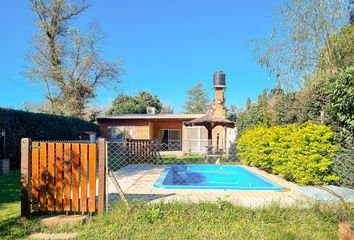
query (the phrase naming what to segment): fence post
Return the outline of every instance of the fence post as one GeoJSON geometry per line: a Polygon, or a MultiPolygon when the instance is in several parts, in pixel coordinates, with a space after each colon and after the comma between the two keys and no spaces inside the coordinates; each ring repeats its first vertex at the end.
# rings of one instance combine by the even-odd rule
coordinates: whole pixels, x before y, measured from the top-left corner
{"type": "Polygon", "coordinates": [[[106,145],[106,141],[104,138],[100,138],[98,142],[98,149],[99,171],[99,175],[98,198],[98,213],[99,215],[103,214],[104,210],[105,198],[105,190],[106,183],[105,185],[106,177],[106,149],[105,151],[106,145]]]}
{"type": "Polygon", "coordinates": [[[27,138],[23,138],[22,140],[21,138],[21,217],[25,217],[28,218],[30,217],[31,209],[30,203],[31,195],[31,159],[32,161],[31,154],[31,139],[27,138]]]}

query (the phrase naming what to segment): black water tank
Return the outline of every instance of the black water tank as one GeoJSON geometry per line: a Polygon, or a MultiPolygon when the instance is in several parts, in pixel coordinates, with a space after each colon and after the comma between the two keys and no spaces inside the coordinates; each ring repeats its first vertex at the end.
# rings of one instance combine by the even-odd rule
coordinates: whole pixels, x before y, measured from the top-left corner
{"type": "Polygon", "coordinates": [[[225,73],[224,73],[221,71],[216,71],[213,76],[213,87],[226,87],[226,78],[225,73]]]}

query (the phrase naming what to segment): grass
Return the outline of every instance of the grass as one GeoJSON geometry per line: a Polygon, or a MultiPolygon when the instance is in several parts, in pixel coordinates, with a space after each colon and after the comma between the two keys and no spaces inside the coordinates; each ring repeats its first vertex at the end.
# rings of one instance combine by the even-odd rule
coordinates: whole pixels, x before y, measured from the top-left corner
{"type": "MultiPolygon", "coordinates": [[[[200,154],[194,154],[190,155],[181,156],[171,155],[162,155],[160,160],[159,163],[164,164],[205,164],[205,156],[200,154]]],[[[229,161],[229,155],[225,154],[223,154],[221,160],[221,164],[239,164],[239,162],[237,161],[229,161]]]]}
{"type": "Polygon", "coordinates": [[[20,176],[19,171],[12,171],[9,175],[5,176],[0,176],[0,187],[1,185],[0,194],[0,239],[18,239],[22,238],[27,235],[28,232],[37,230],[39,228],[36,219],[32,219],[31,221],[22,221],[19,216],[20,214],[20,176]]]}
{"type": "Polygon", "coordinates": [[[202,155],[193,154],[193,155],[180,156],[172,155],[162,155],[160,160],[161,164],[189,164],[204,163],[204,156],[202,155]]]}
{"type": "Polygon", "coordinates": [[[117,206],[113,212],[102,217],[90,221],[84,228],[82,238],[98,238],[101,236],[105,236],[110,239],[338,239],[337,230],[339,221],[348,219],[348,212],[343,215],[343,209],[331,206],[326,206],[314,205],[308,208],[295,207],[287,208],[282,208],[275,204],[264,208],[254,209],[231,205],[227,202],[220,200],[215,204],[206,203],[194,204],[185,204],[181,203],[169,204],[154,204],[136,209],[134,213],[130,215],[121,206],[117,206]]]}
{"type": "Polygon", "coordinates": [[[103,237],[107,239],[229,239],[330,239],[338,239],[337,233],[338,223],[342,221],[354,221],[354,206],[349,204],[346,208],[339,204],[314,204],[307,207],[300,206],[282,207],[276,204],[261,208],[253,209],[232,205],[220,199],[215,204],[207,203],[194,204],[178,203],[164,203],[144,205],[140,205],[134,209],[133,213],[128,213],[120,202],[115,204],[111,212],[102,216],[91,218],[85,225],[59,228],[46,228],[39,226],[36,218],[25,221],[19,218],[20,209],[19,194],[19,172],[13,172],[7,176],[0,176],[0,239],[21,239],[31,232],[66,232],[71,231],[80,232],[80,239],[98,239],[103,237]]]}

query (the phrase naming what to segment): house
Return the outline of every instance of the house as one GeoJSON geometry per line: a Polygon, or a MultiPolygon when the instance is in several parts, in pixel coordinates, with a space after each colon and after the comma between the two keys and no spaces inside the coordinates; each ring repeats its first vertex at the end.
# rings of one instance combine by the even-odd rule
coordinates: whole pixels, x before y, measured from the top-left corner
{"type": "MultiPolygon", "coordinates": [[[[164,145],[166,151],[182,151],[185,153],[201,153],[205,152],[208,142],[207,131],[205,127],[201,126],[186,127],[183,123],[203,116],[205,114],[157,114],[153,108],[147,108],[147,114],[121,114],[96,117],[100,130],[100,135],[104,137],[109,141],[124,141],[128,139],[148,139],[153,140],[164,145]]],[[[220,117],[225,117],[226,115],[224,92],[226,88],[225,75],[222,71],[214,72],[213,87],[215,91],[214,106],[214,114],[220,117]]],[[[231,139],[227,136],[232,136],[232,129],[228,129],[221,126],[218,126],[213,129],[213,145],[219,149],[226,149],[231,139]]]]}

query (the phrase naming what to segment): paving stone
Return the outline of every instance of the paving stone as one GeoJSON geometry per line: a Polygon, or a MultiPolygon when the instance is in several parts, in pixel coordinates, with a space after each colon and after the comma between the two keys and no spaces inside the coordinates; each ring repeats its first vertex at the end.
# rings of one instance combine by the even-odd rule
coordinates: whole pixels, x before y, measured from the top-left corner
{"type": "Polygon", "coordinates": [[[34,233],[28,236],[28,237],[32,239],[71,239],[75,238],[79,236],[78,233],[34,233]]]}
{"type": "Polygon", "coordinates": [[[54,225],[57,226],[68,224],[84,224],[88,216],[86,215],[56,215],[54,216],[44,216],[40,217],[40,223],[45,226],[49,227],[54,225]]]}

